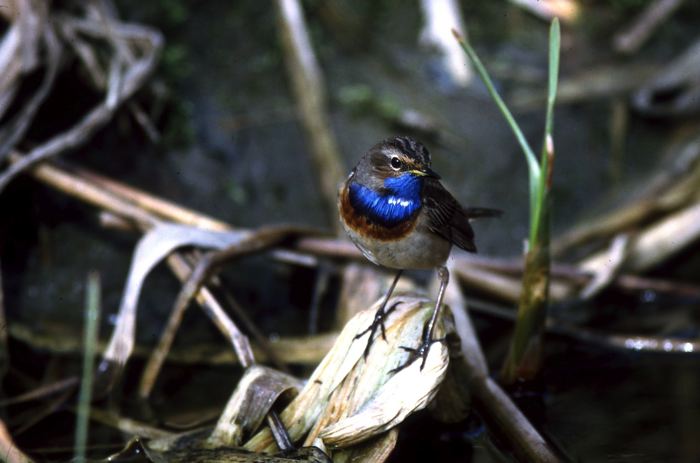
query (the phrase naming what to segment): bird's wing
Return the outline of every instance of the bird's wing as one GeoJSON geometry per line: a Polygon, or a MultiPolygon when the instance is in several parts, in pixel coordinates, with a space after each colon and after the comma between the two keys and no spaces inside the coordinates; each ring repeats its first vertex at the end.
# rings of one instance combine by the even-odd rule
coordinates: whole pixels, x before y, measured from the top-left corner
{"type": "Polygon", "coordinates": [[[428,228],[435,233],[443,237],[464,250],[471,252],[477,251],[474,241],[474,233],[470,224],[470,218],[492,217],[500,215],[501,211],[484,208],[463,208],[458,202],[442,185],[438,180],[426,179],[423,188],[423,205],[428,218],[428,228]]]}

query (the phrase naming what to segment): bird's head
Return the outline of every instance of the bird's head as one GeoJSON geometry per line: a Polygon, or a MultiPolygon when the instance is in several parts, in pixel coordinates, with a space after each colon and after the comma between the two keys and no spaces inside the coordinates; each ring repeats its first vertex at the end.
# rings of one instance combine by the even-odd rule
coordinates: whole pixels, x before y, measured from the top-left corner
{"type": "Polygon", "coordinates": [[[375,190],[390,187],[395,184],[400,184],[418,181],[423,178],[428,177],[439,179],[439,175],[432,170],[430,153],[424,145],[409,137],[400,136],[384,140],[371,148],[360,160],[355,170],[355,181],[375,190]]]}

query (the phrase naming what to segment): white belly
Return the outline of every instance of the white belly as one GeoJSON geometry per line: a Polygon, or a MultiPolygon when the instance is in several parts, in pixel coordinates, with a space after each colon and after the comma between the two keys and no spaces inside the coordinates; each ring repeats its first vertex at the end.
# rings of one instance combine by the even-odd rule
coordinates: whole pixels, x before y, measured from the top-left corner
{"type": "Polygon", "coordinates": [[[364,237],[360,238],[355,231],[346,226],[345,229],[351,239],[367,258],[375,264],[394,269],[428,269],[444,264],[450,254],[451,243],[439,236],[418,225],[406,238],[393,241],[386,241],[364,237]]]}

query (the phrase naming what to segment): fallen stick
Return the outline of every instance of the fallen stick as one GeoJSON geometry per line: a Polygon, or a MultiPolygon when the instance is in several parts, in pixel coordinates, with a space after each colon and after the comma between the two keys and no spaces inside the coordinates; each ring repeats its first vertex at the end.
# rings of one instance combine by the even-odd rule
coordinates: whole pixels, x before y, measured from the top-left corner
{"type": "MultiPolygon", "coordinates": [[[[30,175],[46,184],[74,197],[125,218],[144,227],[150,228],[156,218],[218,231],[233,230],[234,226],[114,180],[81,168],[59,168],[46,161],[30,170],[30,175]]],[[[457,255],[455,259],[458,263],[456,273],[463,283],[509,302],[515,301],[519,298],[521,264],[517,259],[497,259],[478,256],[457,255]]],[[[353,244],[346,241],[313,237],[303,237],[295,243],[293,251],[340,259],[363,260],[362,255],[353,244]]],[[[592,277],[584,270],[573,265],[553,264],[554,279],[551,294],[553,300],[561,300],[571,295],[577,286],[584,286],[592,277]]],[[[686,285],[628,274],[621,274],[613,282],[625,290],[651,290],[667,292],[677,291],[682,295],[694,297],[699,289],[692,285],[686,285]]],[[[274,252],[282,257],[287,251],[280,249],[274,252]]],[[[14,154],[10,160],[16,159],[14,154]]]]}
{"type": "MultiPolygon", "coordinates": [[[[277,358],[286,364],[316,365],[329,350],[337,335],[337,331],[312,336],[298,337],[283,337],[269,342],[277,358]]],[[[82,354],[82,345],[79,337],[65,336],[58,338],[50,334],[37,333],[32,327],[15,322],[8,326],[7,331],[8,336],[37,350],[59,355],[73,356],[82,354]]],[[[187,365],[227,366],[240,364],[236,354],[229,349],[213,344],[198,344],[181,349],[175,348],[168,353],[166,358],[168,362],[187,365]]],[[[144,346],[136,345],[131,356],[139,358],[148,358],[152,350],[151,346],[144,346]]],[[[253,345],[253,352],[255,359],[262,363],[269,360],[264,351],[253,345]]],[[[103,353],[107,346],[106,342],[101,341],[96,346],[97,352],[103,353]]],[[[14,402],[9,399],[0,405],[7,405],[14,402]]]]}
{"type": "Polygon", "coordinates": [[[466,302],[458,286],[452,285],[446,289],[445,301],[450,307],[454,315],[456,331],[461,339],[461,354],[450,359],[463,395],[470,395],[473,399],[474,407],[493,431],[508,441],[520,461],[555,462],[561,461],[550,445],[539,433],[512,400],[490,376],[485,358],[471,322],[466,302]]]}
{"type": "Polygon", "coordinates": [[[624,29],[614,37],[613,42],[615,50],[622,53],[631,54],[635,52],[650,38],[653,33],[664,21],[668,19],[677,8],[681,6],[684,0],[656,0],[649,3],[642,13],[637,17],[631,25],[624,29]]]}

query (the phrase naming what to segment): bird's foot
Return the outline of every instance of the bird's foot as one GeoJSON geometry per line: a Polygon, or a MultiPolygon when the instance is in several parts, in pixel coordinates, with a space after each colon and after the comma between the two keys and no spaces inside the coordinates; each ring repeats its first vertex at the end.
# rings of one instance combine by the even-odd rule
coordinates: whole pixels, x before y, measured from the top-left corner
{"type": "Polygon", "coordinates": [[[397,302],[387,309],[385,311],[385,306],[383,305],[377,310],[373,321],[368,328],[356,335],[353,340],[356,340],[362,337],[369,332],[369,336],[365,350],[363,354],[364,358],[366,359],[369,353],[371,347],[374,341],[375,335],[378,329],[380,329],[382,339],[386,341],[386,334],[384,321],[389,314],[395,309],[399,302],[397,302]]]}
{"type": "Polygon", "coordinates": [[[420,343],[417,348],[413,348],[404,346],[399,346],[403,350],[409,352],[409,355],[405,362],[397,367],[391,370],[390,373],[397,373],[410,365],[416,360],[421,359],[420,370],[422,371],[425,365],[432,344],[445,342],[446,338],[444,337],[436,339],[431,339],[428,333],[428,324],[424,328],[420,343]]]}

